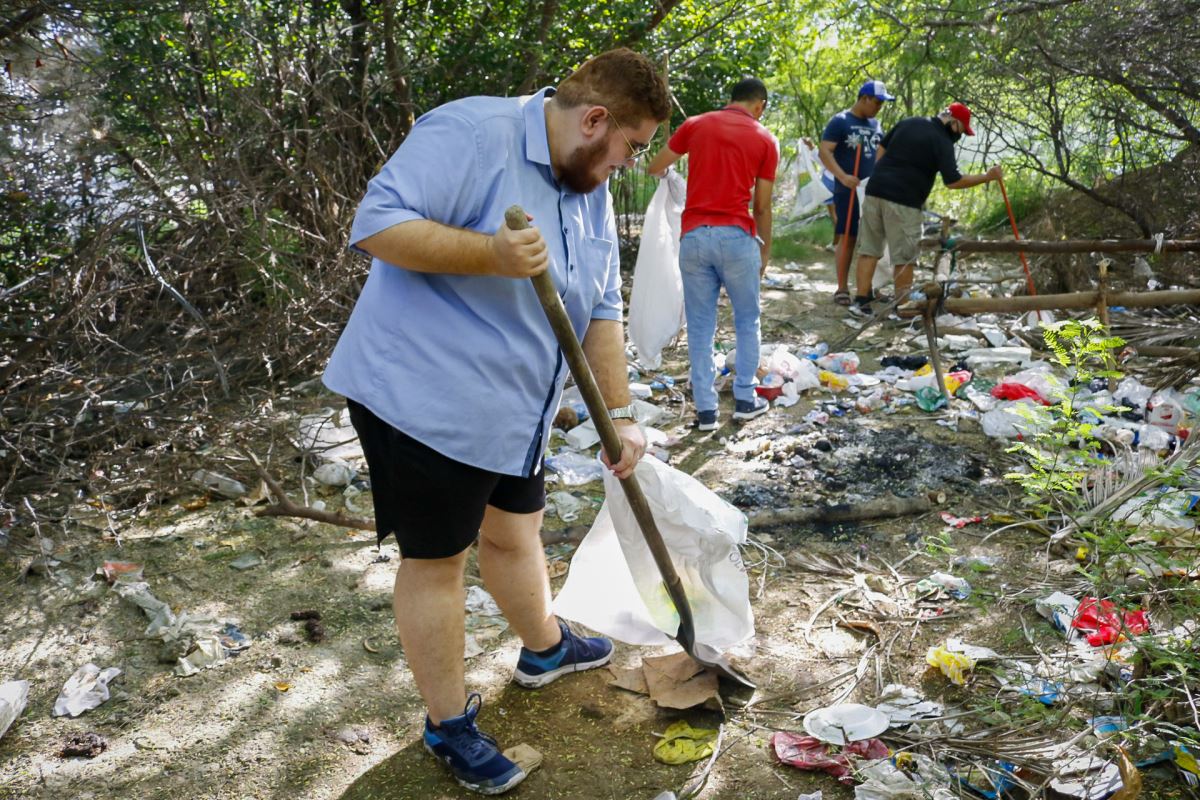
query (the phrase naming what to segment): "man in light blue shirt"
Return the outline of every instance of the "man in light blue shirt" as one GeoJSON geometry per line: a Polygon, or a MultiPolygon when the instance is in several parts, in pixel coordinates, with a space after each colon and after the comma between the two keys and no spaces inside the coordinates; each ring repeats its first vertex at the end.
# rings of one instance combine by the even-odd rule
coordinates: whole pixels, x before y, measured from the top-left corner
{"type": "Polygon", "coordinates": [[[468,548],[479,537],[478,564],[485,584],[524,644],[514,679],[523,686],[541,686],[568,672],[600,666],[611,658],[611,641],[575,635],[550,612],[550,592],[540,535],[544,493],[541,463],[568,370],[529,278],[549,269],[623,441],[621,459],[608,465],[619,478],[631,474],[646,444],[630,413],[615,223],[606,181],[613,171],[639,157],[670,110],[664,83],[648,60],[624,48],[593,57],[557,87],[523,98],[473,97],[449,103],[424,115],[369,187],[352,226],[350,246],[373,257],[370,274],[325,372],[325,385],[346,396],[370,469],[379,538],[395,533],[402,555],[395,582],[394,607],[401,644],[427,708],[425,746],[448,765],[460,785],[492,795],[516,786],[525,774],[475,727],[478,695],[466,696],[463,663],[463,574],[468,548]],[[517,232],[504,225],[504,210],[516,202],[531,216],[532,228],[517,232]]]}

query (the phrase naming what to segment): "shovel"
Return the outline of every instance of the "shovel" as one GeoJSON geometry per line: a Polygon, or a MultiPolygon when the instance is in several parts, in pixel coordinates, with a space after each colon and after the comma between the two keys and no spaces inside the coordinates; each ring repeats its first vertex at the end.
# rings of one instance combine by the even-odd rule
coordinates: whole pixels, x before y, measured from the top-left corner
{"type": "MultiPolygon", "coordinates": [[[[715,648],[695,641],[694,618],[680,579],[654,520],[648,503],[635,476],[631,475],[620,482],[680,619],[679,629],[674,637],[693,660],[722,676],[754,689],[756,685],[733,666],[723,654],[715,648]]],[[[542,306],[597,430],[604,449],[613,464],[620,459],[622,447],[615,425],[608,415],[608,410],[549,272],[545,271],[531,279],[542,306]]],[[[505,218],[509,229],[520,230],[528,227],[526,213],[515,204],[506,211],[505,218]]]]}

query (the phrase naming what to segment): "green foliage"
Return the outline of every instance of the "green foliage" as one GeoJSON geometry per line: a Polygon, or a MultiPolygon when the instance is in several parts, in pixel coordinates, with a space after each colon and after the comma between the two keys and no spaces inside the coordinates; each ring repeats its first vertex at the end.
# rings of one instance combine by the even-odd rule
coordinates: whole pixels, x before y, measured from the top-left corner
{"type": "Polygon", "coordinates": [[[802,226],[783,229],[777,228],[772,237],[772,260],[795,261],[812,259],[824,255],[824,247],[832,242],[833,231],[831,222],[827,216],[802,226]]]}
{"type": "Polygon", "coordinates": [[[1108,412],[1112,407],[1095,408],[1081,403],[1081,394],[1093,378],[1115,378],[1121,375],[1115,370],[1113,352],[1125,343],[1121,338],[1107,336],[1101,324],[1095,319],[1062,321],[1043,327],[1044,339],[1051,352],[1053,361],[1074,374],[1069,386],[1056,386],[1049,399],[1053,403],[1047,407],[1022,404],[1014,407],[1028,422],[1029,435],[1009,449],[1025,457],[1025,470],[1011,473],[1005,476],[1021,485],[1029,497],[1048,513],[1056,503],[1060,512],[1076,504],[1081,480],[1090,470],[1102,465],[1103,461],[1099,458],[1100,442],[1093,432],[1100,414],[1108,412]]]}

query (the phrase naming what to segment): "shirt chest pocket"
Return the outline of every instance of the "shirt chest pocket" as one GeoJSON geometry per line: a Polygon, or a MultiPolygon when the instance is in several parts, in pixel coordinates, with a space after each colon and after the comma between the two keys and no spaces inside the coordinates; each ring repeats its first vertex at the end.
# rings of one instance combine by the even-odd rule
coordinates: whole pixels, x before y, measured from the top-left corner
{"type": "Polygon", "coordinates": [[[613,258],[616,245],[612,240],[596,237],[585,237],[581,249],[579,262],[577,266],[580,273],[581,285],[589,310],[601,301],[609,281],[609,266],[613,258]]]}

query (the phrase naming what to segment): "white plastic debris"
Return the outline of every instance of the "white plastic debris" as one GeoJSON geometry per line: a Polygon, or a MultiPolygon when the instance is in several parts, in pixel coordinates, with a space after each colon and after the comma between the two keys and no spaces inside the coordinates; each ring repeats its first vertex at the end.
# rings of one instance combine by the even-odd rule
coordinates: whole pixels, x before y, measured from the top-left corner
{"type": "Polygon", "coordinates": [[[584,505],[583,501],[568,492],[559,490],[548,494],[546,500],[546,513],[555,515],[565,522],[572,522],[577,519],[584,505]]]}
{"type": "Polygon", "coordinates": [[[241,482],[218,473],[205,470],[198,470],[192,474],[192,481],[203,486],[207,489],[226,498],[235,499],[246,494],[248,490],[241,482]]]}
{"type": "Polygon", "coordinates": [[[30,683],[25,680],[14,680],[0,684],[0,738],[2,738],[10,726],[22,714],[27,702],[30,683]]]}
{"type": "Polygon", "coordinates": [[[358,435],[351,422],[348,408],[343,408],[339,411],[331,408],[325,408],[319,413],[302,417],[299,421],[293,443],[301,451],[319,454],[324,459],[361,463],[364,457],[358,435]]]}
{"type": "Polygon", "coordinates": [[[887,685],[875,707],[887,716],[892,726],[905,725],[919,720],[939,717],[944,714],[944,705],[926,699],[913,688],[899,684],[887,685]]]}
{"type": "Polygon", "coordinates": [[[336,460],[322,464],[314,470],[313,477],[321,484],[334,487],[344,487],[351,483],[357,476],[357,471],[342,460],[336,460]]]}
{"type": "Polygon", "coordinates": [[[89,662],[82,666],[68,679],[55,702],[53,710],[53,716],[67,715],[75,717],[106,702],[110,696],[108,684],[122,672],[119,668],[111,667],[102,670],[95,664],[89,662]]]}
{"type": "Polygon", "coordinates": [[[1079,606],[1079,601],[1075,598],[1062,592],[1055,591],[1052,595],[1036,600],[1035,607],[1040,615],[1052,622],[1052,624],[1070,640],[1078,637],[1078,631],[1071,626],[1079,606]]]}
{"type": "Polygon", "coordinates": [[[179,658],[174,671],[177,676],[186,677],[199,673],[202,669],[207,669],[221,665],[225,660],[225,650],[218,638],[214,637],[206,637],[197,640],[191,650],[184,656],[179,658]]]}
{"type": "Polygon", "coordinates": [[[1107,797],[1123,786],[1118,766],[1111,761],[1106,761],[1094,755],[1087,754],[1054,763],[1056,776],[1049,785],[1052,789],[1065,795],[1083,800],[1100,800],[1107,797]]]}
{"type": "Polygon", "coordinates": [[[492,596],[483,588],[479,586],[471,586],[467,588],[465,607],[468,612],[488,616],[500,616],[502,613],[492,596]]]}
{"type": "Polygon", "coordinates": [[[1004,364],[1021,364],[1028,363],[1032,357],[1032,350],[1028,347],[992,347],[990,348],[977,348],[968,350],[962,354],[970,363],[971,368],[976,368],[1004,364]]]}
{"type": "Polygon", "coordinates": [[[860,704],[850,703],[821,708],[808,713],[803,720],[803,726],[811,736],[825,742],[838,745],[873,738],[886,731],[890,724],[889,719],[884,713],[872,707],[860,704]]]}

